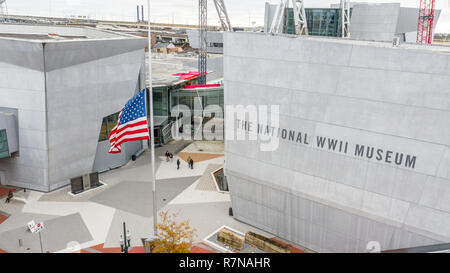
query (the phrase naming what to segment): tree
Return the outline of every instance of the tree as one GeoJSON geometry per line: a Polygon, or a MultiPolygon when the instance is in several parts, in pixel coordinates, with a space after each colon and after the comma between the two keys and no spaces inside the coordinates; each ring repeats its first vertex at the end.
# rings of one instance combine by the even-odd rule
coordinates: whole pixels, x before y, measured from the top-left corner
{"type": "Polygon", "coordinates": [[[191,247],[196,236],[196,229],[192,229],[189,224],[190,224],[189,220],[178,223],[174,220],[180,213],[175,213],[171,214],[167,211],[160,213],[161,222],[157,225],[158,233],[155,240],[151,243],[152,253],[188,253],[191,247]]]}

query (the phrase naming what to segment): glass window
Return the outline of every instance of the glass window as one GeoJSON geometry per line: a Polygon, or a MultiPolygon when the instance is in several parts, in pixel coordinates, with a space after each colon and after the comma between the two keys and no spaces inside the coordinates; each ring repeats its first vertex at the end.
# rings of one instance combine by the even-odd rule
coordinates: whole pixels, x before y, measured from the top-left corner
{"type": "Polygon", "coordinates": [[[118,121],[118,117],[120,112],[118,112],[104,118],[101,126],[99,137],[99,142],[103,141],[108,140],[108,136],[112,129],[116,126],[118,121]]]}
{"type": "Polygon", "coordinates": [[[6,130],[0,130],[0,158],[9,157],[9,150],[7,138],[6,130]]]}
{"type": "MultiPolygon", "coordinates": [[[[167,116],[169,115],[168,106],[169,108],[168,95],[168,87],[157,87],[153,88],[153,111],[155,116],[167,116]]],[[[147,114],[149,114],[149,109],[147,109],[147,114]]],[[[148,94],[148,90],[147,93],[147,98],[149,98],[148,94]]],[[[149,105],[149,101],[147,101],[147,105],[149,105]]]]}
{"type": "MultiPolygon", "coordinates": [[[[309,35],[322,36],[337,37],[341,36],[340,33],[340,13],[341,13],[340,9],[322,8],[309,8],[305,9],[309,35]]],[[[284,33],[291,34],[295,34],[295,30],[294,15],[292,7],[287,9],[285,20],[286,24],[285,25],[284,33]]],[[[351,17],[352,10],[351,8],[350,13],[351,17]]]]}

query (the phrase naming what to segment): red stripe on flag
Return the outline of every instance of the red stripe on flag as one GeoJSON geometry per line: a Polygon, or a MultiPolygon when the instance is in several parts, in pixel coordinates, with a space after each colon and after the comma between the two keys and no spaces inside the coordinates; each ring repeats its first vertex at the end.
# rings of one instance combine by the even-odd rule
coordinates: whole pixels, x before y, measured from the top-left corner
{"type": "Polygon", "coordinates": [[[124,130],[128,128],[129,128],[142,125],[147,125],[147,121],[145,121],[147,120],[141,121],[134,123],[128,124],[117,130],[118,126],[114,127],[108,136],[108,138],[112,138],[110,137],[114,134],[118,134],[124,130]]]}
{"type": "Polygon", "coordinates": [[[120,145],[126,142],[132,141],[145,140],[149,139],[149,137],[139,137],[137,138],[133,138],[125,139],[116,144],[116,146],[120,145]]]}
{"type": "Polygon", "coordinates": [[[145,140],[150,139],[149,134],[147,118],[146,117],[138,119],[138,121],[131,121],[123,125],[119,125],[120,123],[120,118],[122,114],[121,110],[117,124],[112,130],[108,136],[110,143],[110,148],[109,153],[114,154],[121,153],[121,144],[126,142],[133,141],[145,140]],[[140,128],[141,126],[145,126],[145,128],[140,128]],[[139,129],[132,130],[134,128],[139,128],[139,129]],[[142,134],[147,134],[143,137],[142,134]]]}
{"type": "Polygon", "coordinates": [[[131,131],[127,131],[127,132],[119,136],[118,135],[117,133],[112,139],[111,137],[112,141],[117,141],[115,140],[120,139],[124,136],[138,134],[143,133],[147,133],[149,132],[148,128],[144,128],[146,129],[139,129],[131,131]]]}

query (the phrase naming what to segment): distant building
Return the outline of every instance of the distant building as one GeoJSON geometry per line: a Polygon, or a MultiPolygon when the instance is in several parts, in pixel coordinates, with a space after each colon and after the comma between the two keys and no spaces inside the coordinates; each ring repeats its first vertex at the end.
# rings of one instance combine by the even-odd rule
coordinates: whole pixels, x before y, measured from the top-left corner
{"type": "MultiPolygon", "coordinates": [[[[148,39],[114,31],[105,31],[87,27],[12,25],[0,25],[0,184],[26,188],[46,192],[68,185],[72,178],[93,172],[101,172],[123,166],[134,156],[148,148],[148,141],[124,143],[121,154],[108,154],[109,144],[108,135],[117,123],[119,113],[126,102],[140,90],[146,89],[149,100],[149,80],[145,55],[148,39]]],[[[197,57],[194,53],[172,55],[155,53],[153,61],[153,85],[155,140],[156,145],[163,145],[172,139],[173,106],[186,105],[192,110],[191,118],[192,122],[203,116],[203,111],[194,113],[194,101],[202,101],[201,107],[207,107],[213,104],[223,106],[223,86],[205,89],[185,88],[186,85],[196,85],[196,77],[186,80],[175,77],[175,73],[195,71],[197,66],[197,57]]],[[[221,57],[208,59],[209,66],[208,81],[221,82],[223,62],[221,57]]],[[[161,48],[176,48],[168,44],[161,48]]]]}
{"type": "MultiPolygon", "coordinates": [[[[219,53],[219,54],[223,53],[223,32],[219,31],[208,31],[207,36],[207,52],[210,53],[219,53]]],[[[198,49],[200,46],[199,30],[197,29],[186,29],[187,33],[189,42],[192,48],[198,49]]]]}
{"type": "Polygon", "coordinates": [[[157,43],[153,46],[152,51],[156,53],[162,53],[166,54],[173,53],[178,53],[182,51],[182,49],[175,46],[174,44],[170,43],[164,43],[158,42],[160,43],[157,43]]]}
{"type": "Polygon", "coordinates": [[[131,142],[123,145],[123,153],[115,155],[108,154],[109,143],[107,135],[117,122],[118,113],[129,98],[145,87],[144,49],[147,43],[146,39],[83,27],[34,26],[26,25],[8,25],[2,24],[0,30],[0,183],[9,185],[47,192],[69,184],[71,178],[97,171],[101,171],[122,166],[130,160],[131,156],[146,147],[144,142],[131,142]]]}
{"type": "MultiPolygon", "coordinates": [[[[399,3],[386,3],[382,4],[366,3],[351,3],[350,38],[358,40],[392,41],[393,37],[399,37],[401,42],[408,42],[415,43],[417,30],[419,9],[401,7],[399,3]]],[[[338,4],[334,4],[329,8],[305,8],[309,35],[316,36],[341,37],[341,29],[340,25],[341,19],[341,10],[338,4]]],[[[288,8],[284,20],[284,33],[289,34],[295,34],[295,28],[292,8],[288,8]]],[[[266,3],[265,18],[265,33],[269,31],[277,6],[272,4],[266,3]]],[[[435,27],[439,19],[440,10],[435,10],[435,27]]]]}

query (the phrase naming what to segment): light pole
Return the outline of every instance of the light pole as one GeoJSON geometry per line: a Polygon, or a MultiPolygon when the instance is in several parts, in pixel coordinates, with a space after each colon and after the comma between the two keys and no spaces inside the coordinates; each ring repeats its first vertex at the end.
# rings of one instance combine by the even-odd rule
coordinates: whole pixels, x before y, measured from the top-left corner
{"type": "Polygon", "coordinates": [[[120,235],[120,240],[121,252],[124,253],[128,253],[128,248],[132,245],[130,244],[131,238],[131,234],[129,230],[126,230],[126,225],[124,221],[123,223],[123,235],[120,235]]]}

